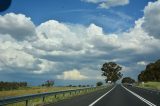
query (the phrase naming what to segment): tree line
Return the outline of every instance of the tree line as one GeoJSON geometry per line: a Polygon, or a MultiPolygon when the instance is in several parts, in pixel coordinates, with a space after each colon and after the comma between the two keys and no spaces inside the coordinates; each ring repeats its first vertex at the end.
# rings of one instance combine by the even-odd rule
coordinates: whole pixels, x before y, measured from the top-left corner
{"type": "MultiPolygon", "coordinates": [[[[142,82],[153,81],[160,82],[160,59],[158,60],[157,61],[153,63],[149,63],[146,67],[145,70],[141,71],[141,73],[137,76],[138,82],[142,82]]],[[[101,69],[102,73],[103,74],[101,75],[106,77],[105,81],[107,82],[112,81],[110,82],[114,83],[118,80],[122,78],[122,74],[121,73],[122,67],[116,63],[114,62],[107,62],[103,64],[101,69]]],[[[135,83],[136,81],[130,77],[124,77],[121,82],[124,83],[135,83]]]]}
{"type": "Polygon", "coordinates": [[[138,81],[140,82],[144,81],[142,82],[151,81],[155,81],[160,82],[160,59],[156,61],[156,62],[148,64],[145,69],[146,70],[141,71],[141,72],[138,76],[138,81]]]}
{"type": "Polygon", "coordinates": [[[5,90],[10,90],[17,89],[21,87],[27,87],[27,82],[6,82],[0,81],[0,91],[5,90]]]}
{"type": "Polygon", "coordinates": [[[53,80],[47,80],[46,82],[41,85],[41,86],[52,87],[54,85],[55,81],[53,80]]]}

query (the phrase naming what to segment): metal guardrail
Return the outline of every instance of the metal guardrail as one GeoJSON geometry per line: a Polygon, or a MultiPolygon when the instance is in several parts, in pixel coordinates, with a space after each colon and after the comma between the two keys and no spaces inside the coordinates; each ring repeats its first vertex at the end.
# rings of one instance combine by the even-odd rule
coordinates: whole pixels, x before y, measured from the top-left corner
{"type": "Polygon", "coordinates": [[[35,98],[42,98],[43,103],[45,101],[45,97],[54,95],[56,98],[56,95],[61,94],[63,94],[64,97],[65,93],[70,93],[70,96],[72,92],[79,93],[81,92],[79,91],[84,91],[93,90],[101,87],[91,87],[89,88],[76,89],[70,90],[66,90],[53,92],[49,92],[36,94],[27,95],[14,97],[2,99],[0,101],[0,106],[2,106],[15,103],[21,102],[25,101],[25,105],[28,106],[29,106],[29,100],[31,100],[35,98]]]}

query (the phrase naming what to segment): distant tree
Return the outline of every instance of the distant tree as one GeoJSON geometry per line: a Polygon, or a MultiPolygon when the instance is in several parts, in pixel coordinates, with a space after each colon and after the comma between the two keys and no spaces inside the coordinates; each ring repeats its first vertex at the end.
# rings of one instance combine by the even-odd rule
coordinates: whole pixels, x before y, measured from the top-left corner
{"type": "Polygon", "coordinates": [[[106,82],[110,81],[114,82],[114,83],[122,77],[122,75],[120,71],[121,71],[122,67],[117,64],[114,62],[107,62],[105,63],[104,63],[101,69],[102,71],[102,76],[106,76],[106,82]]]}
{"type": "Polygon", "coordinates": [[[46,86],[49,87],[53,86],[54,85],[54,81],[52,80],[47,80],[46,82],[46,86]]]}
{"type": "Polygon", "coordinates": [[[88,87],[90,87],[90,85],[85,85],[88,87]]]}
{"type": "Polygon", "coordinates": [[[82,87],[86,87],[86,85],[82,85],[82,87]]]}
{"type": "Polygon", "coordinates": [[[102,86],[104,84],[102,82],[98,82],[97,81],[96,86],[102,86]]]}
{"type": "Polygon", "coordinates": [[[78,87],[82,87],[82,85],[78,85],[78,87]]]}
{"type": "Polygon", "coordinates": [[[131,83],[129,84],[135,83],[135,80],[129,77],[126,77],[122,79],[122,83],[131,83]]]}
{"type": "Polygon", "coordinates": [[[27,82],[6,82],[0,81],[0,90],[10,90],[17,89],[23,87],[27,87],[27,82]]]}
{"type": "Polygon", "coordinates": [[[46,85],[44,84],[40,85],[43,87],[46,85]]]}
{"type": "Polygon", "coordinates": [[[68,87],[72,87],[74,86],[70,84],[69,86],[68,84],[68,87]]]}
{"type": "Polygon", "coordinates": [[[41,85],[42,86],[50,87],[54,85],[54,80],[47,80],[46,82],[41,85]]]}
{"type": "Polygon", "coordinates": [[[146,66],[145,70],[141,72],[138,76],[138,81],[140,82],[145,81],[143,82],[150,81],[158,81],[159,83],[160,79],[160,59],[158,60],[154,63],[151,63],[146,66]]]}

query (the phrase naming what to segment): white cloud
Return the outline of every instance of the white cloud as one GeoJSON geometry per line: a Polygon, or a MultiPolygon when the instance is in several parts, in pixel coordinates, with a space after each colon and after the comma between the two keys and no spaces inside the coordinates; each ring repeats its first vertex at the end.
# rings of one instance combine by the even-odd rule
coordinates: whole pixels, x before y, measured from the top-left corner
{"type": "Polygon", "coordinates": [[[4,68],[11,68],[9,69],[16,68],[20,68],[25,69],[31,71],[38,68],[37,66],[36,68],[36,63],[39,61],[31,55],[29,54],[28,54],[22,50],[23,48],[24,47],[19,44],[14,42],[6,41],[0,41],[0,64],[2,64],[4,68]]]}
{"type": "MultiPolygon", "coordinates": [[[[40,63],[38,65],[39,69],[37,69],[33,70],[33,73],[38,74],[43,74],[52,70],[55,69],[56,65],[56,63],[51,61],[43,60],[45,59],[40,59],[40,63]]],[[[55,72],[55,71],[54,70],[54,72],[55,72]]]]}
{"type": "MultiPolygon", "coordinates": [[[[123,51],[128,51],[133,50],[134,53],[140,53],[140,54],[152,52],[159,49],[158,45],[159,41],[150,37],[145,33],[141,27],[141,24],[144,23],[143,18],[136,21],[135,27],[131,29],[130,30],[129,32],[121,33],[120,35],[114,34],[106,34],[103,32],[103,28],[98,26],[94,24],[90,24],[89,26],[85,26],[69,24],[61,23],[55,20],[51,20],[43,23],[36,28],[37,35],[37,39],[34,42],[30,43],[26,41],[25,42],[17,43],[15,44],[21,49],[14,48],[15,54],[22,54],[22,58],[23,57],[25,53],[27,56],[30,56],[34,59],[29,59],[34,61],[36,60],[32,55],[38,58],[38,62],[41,58],[46,59],[48,65],[49,61],[58,61],[63,63],[63,61],[73,62],[73,59],[78,64],[83,61],[96,61],[93,59],[98,59],[99,61],[101,55],[105,55],[112,56],[112,52],[119,52],[119,53],[118,57],[122,55],[123,51]]],[[[42,68],[46,62],[40,62],[41,63],[37,63],[37,67],[38,67],[40,71],[34,70],[34,72],[38,73],[42,73],[46,72],[46,68],[42,68]]],[[[2,48],[6,47],[12,50],[11,47],[7,47],[7,44],[3,43],[6,45],[1,47],[2,48]]],[[[3,38],[3,40],[13,40],[10,38],[3,38]]],[[[17,60],[17,64],[18,63],[22,64],[23,62],[17,60]]],[[[13,43],[12,46],[16,47],[13,43]]],[[[49,70],[53,70],[50,67],[49,70]]],[[[111,58],[112,60],[116,58],[111,58]]]]}
{"type": "Polygon", "coordinates": [[[126,32],[121,35],[123,35],[119,40],[121,44],[121,48],[119,48],[123,50],[125,49],[129,49],[134,50],[135,53],[143,53],[141,54],[149,53],[155,51],[155,49],[159,49],[158,50],[160,49],[158,46],[159,44],[159,40],[155,39],[152,37],[151,37],[143,30],[142,25],[144,23],[144,19],[142,18],[138,19],[140,20],[135,21],[135,25],[133,29],[132,27],[129,32],[126,32]]]}
{"type": "Polygon", "coordinates": [[[76,69],[72,69],[74,70],[64,71],[62,75],[57,75],[58,80],[59,79],[68,80],[82,80],[87,79],[87,76],[81,75],[81,73],[76,69]]]}
{"type": "Polygon", "coordinates": [[[31,19],[22,14],[18,14],[11,13],[7,14],[3,16],[0,15],[0,34],[8,34],[14,38],[15,39],[19,41],[25,40],[28,39],[28,40],[33,39],[34,36],[35,38],[35,26],[31,20],[31,19]]]}
{"type": "Polygon", "coordinates": [[[144,12],[144,20],[143,27],[145,31],[149,33],[150,36],[154,36],[155,38],[159,38],[160,40],[160,29],[159,31],[160,25],[160,7],[159,9],[160,5],[160,0],[159,0],[155,2],[149,2],[147,6],[145,7],[144,12]]]}
{"type": "Polygon", "coordinates": [[[105,1],[103,0],[80,0],[82,1],[92,3],[97,3],[105,1]]]}
{"type": "Polygon", "coordinates": [[[33,44],[34,47],[38,48],[43,50],[44,49],[48,51],[58,50],[62,50],[63,51],[66,47],[69,51],[69,49],[79,50],[83,48],[83,44],[80,42],[82,42],[81,40],[83,39],[79,39],[77,35],[74,34],[76,33],[71,30],[73,29],[71,29],[65,24],[59,22],[55,20],[51,20],[46,22],[41,24],[41,25],[37,27],[38,37],[39,39],[35,42],[33,44]],[[70,37],[67,36],[69,35],[70,37]]]}
{"type": "Polygon", "coordinates": [[[94,3],[99,5],[100,8],[103,8],[108,9],[112,7],[121,6],[129,4],[129,0],[81,0],[89,3],[94,3]]]}
{"type": "Polygon", "coordinates": [[[149,63],[145,61],[144,61],[140,61],[136,63],[139,65],[145,66],[149,63]]]}
{"type": "Polygon", "coordinates": [[[123,73],[128,72],[133,70],[129,67],[123,65],[119,65],[122,67],[122,71],[121,72],[123,73]]]}

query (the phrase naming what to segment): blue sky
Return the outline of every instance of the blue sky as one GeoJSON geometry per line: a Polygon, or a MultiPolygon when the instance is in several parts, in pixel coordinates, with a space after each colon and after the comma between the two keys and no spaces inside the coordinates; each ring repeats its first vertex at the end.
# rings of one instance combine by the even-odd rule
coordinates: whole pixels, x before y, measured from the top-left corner
{"type": "Polygon", "coordinates": [[[152,0],[99,0],[33,0],[13,0],[10,8],[4,12],[0,12],[0,44],[3,46],[0,46],[1,57],[0,64],[0,80],[9,81],[27,81],[31,84],[39,84],[49,79],[54,79],[57,85],[74,84],[94,84],[98,81],[102,81],[105,79],[101,75],[100,68],[103,63],[109,61],[114,61],[123,66],[122,72],[125,76],[129,76],[136,79],[139,72],[145,68],[145,65],[156,60],[160,57],[159,53],[160,49],[159,44],[160,32],[158,28],[160,25],[160,9],[156,7],[160,6],[160,1],[152,0]]]}
{"type": "Polygon", "coordinates": [[[134,21],[143,16],[143,11],[144,7],[148,4],[149,1],[156,1],[154,0],[143,0],[139,1],[135,0],[130,0],[129,4],[128,5],[113,7],[115,8],[105,9],[98,9],[97,4],[87,3],[80,0],[46,0],[48,1],[41,0],[37,1],[29,0],[26,1],[14,0],[11,6],[6,12],[2,13],[3,14],[10,12],[18,13],[22,13],[29,17],[31,17],[32,21],[37,25],[41,24],[41,23],[51,19],[53,19],[57,20],[61,22],[78,24],[89,25],[89,24],[94,22],[96,25],[101,26],[105,29],[104,30],[110,33],[111,32],[119,31],[122,27],[123,31],[128,29],[134,25],[134,21]],[[107,24],[107,23],[103,22],[106,21],[110,22],[111,20],[116,22],[120,24],[116,25],[111,25],[112,23],[107,24]]]}

